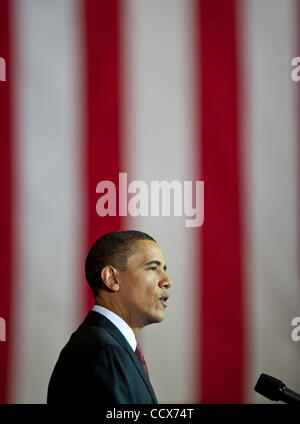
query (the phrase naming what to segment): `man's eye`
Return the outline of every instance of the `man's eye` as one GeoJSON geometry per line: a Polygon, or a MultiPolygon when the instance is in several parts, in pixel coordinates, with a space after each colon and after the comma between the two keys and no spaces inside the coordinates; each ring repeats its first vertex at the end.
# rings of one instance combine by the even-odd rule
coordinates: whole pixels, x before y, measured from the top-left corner
{"type": "Polygon", "coordinates": [[[149,270],[156,270],[157,268],[155,265],[154,267],[150,267],[149,270]]]}

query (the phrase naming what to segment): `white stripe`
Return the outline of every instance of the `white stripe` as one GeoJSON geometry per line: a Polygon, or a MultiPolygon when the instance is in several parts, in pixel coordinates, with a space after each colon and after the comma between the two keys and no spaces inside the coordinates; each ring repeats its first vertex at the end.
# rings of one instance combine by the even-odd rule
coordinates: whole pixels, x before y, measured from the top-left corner
{"type": "MultiPolygon", "coordinates": [[[[191,31],[192,17],[191,3],[178,0],[153,1],[141,0],[128,0],[123,3],[124,8],[123,35],[126,62],[125,93],[126,102],[124,108],[127,113],[124,125],[127,142],[124,157],[123,170],[128,173],[128,181],[137,180],[145,181],[149,187],[152,180],[182,181],[194,179],[192,144],[193,140],[191,81],[192,71],[191,31]]],[[[148,217],[131,218],[128,222],[131,228],[139,229],[148,233],[156,239],[163,250],[173,284],[164,322],[144,329],[141,335],[144,353],[150,370],[151,380],[157,394],[159,402],[192,402],[195,395],[194,388],[193,355],[195,336],[191,330],[193,321],[193,308],[196,299],[195,292],[196,283],[193,278],[194,259],[193,252],[193,229],[185,228],[185,217],[148,217]]]]}
{"type": "Polygon", "coordinates": [[[17,247],[15,276],[17,287],[12,301],[17,313],[15,320],[13,366],[14,375],[11,390],[11,403],[45,403],[48,381],[59,352],[77,324],[79,277],[81,273],[78,248],[81,244],[79,229],[81,187],[79,183],[79,147],[80,123],[78,89],[79,67],[77,30],[79,13],[77,1],[69,0],[38,1],[30,0],[14,0],[13,7],[14,46],[16,50],[15,101],[17,124],[16,164],[18,192],[16,216],[17,233],[16,238],[17,247]]]}
{"type": "Polygon", "coordinates": [[[247,215],[245,221],[247,228],[247,269],[249,273],[247,299],[249,310],[249,318],[252,322],[248,352],[250,363],[248,382],[248,400],[254,402],[266,402],[266,399],[254,394],[253,388],[257,379],[262,371],[285,381],[288,386],[299,392],[300,388],[299,345],[291,340],[291,318],[299,315],[300,308],[298,227],[299,217],[297,204],[299,190],[297,154],[298,150],[297,130],[296,85],[291,79],[291,58],[297,55],[296,46],[296,10],[294,1],[268,0],[249,0],[243,14],[242,24],[244,43],[243,49],[247,104],[244,111],[244,134],[245,138],[244,161],[248,161],[246,176],[248,182],[247,215]]]}

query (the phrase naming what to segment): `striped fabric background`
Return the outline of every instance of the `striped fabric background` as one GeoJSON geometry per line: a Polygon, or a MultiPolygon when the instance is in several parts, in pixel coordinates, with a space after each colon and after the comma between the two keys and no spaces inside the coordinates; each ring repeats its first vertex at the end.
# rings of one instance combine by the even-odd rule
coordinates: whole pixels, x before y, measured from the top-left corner
{"type": "Polygon", "coordinates": [[[104,232],[121,229],[138,229],[153,235],[162,248],[173,284],[164,322],[142,329],[140,336],[153,385],[160,403],[258,403],[267,401],[252,390],[261,371],[281,379],[293,390],[300,392],[300,343],[292,340],[292,319],[300,315],[299,143],[300,139],[300,107],[299,84],[291,79],[291,59],[300,55],[300,1],[294,0],[0,0],[0,56],[6,60],[6,81],[0,81],[0,174],[1,190],[0,227],[0,317],[6,321],[6,340],[0,341],[0,403],[45,403],[49,378],[60,350],[93,304],[84,276],[84,260],[90,245],[104,232]],[[151,181],[204,181],[204,225],[194,228],[185,227],[185,216],[97,216],[97,183],[108,179],[117,185],[121,172],[128,173],[128,182],[139,179],[149,185],[151,181]]]}

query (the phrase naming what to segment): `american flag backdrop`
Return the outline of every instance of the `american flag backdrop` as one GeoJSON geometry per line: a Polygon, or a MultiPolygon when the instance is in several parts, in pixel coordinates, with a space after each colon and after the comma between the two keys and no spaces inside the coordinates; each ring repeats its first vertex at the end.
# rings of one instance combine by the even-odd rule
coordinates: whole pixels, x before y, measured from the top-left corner
{"type": "Polygon", "coordinates": [[[162,248],[173,284],[164,322],[144,328],[139,335],[149,369],[151,381],[160,403],[258,403],[267,401],[252,390],[262,371],[282,380],[293,390],[300,392],[300,343],[292,339],[292,319],[300,315],[300,220],[299,216],[300,194],[300,84],[292,80],[292,58],[300,55],[300,2],[296,0],[0,0],[0,55],[6,62],[6,81],[0,81],[0,176],[1,190],[0,227],[0,316],[6,324],[6,338],[0,341],[0,403],[45,403],[49,378],[61,349],[94,303],[84,276],[84,260],[90,245],[105,232],[121,229],[139,229],[152,235],[162,248]],[[103,180],[113,181],[117,187],[120,172],[128,173],[128,181],[204,181],[204,224],[199,227],[185,227],[185,216],[98,216],[96,185],[103,180]]]}

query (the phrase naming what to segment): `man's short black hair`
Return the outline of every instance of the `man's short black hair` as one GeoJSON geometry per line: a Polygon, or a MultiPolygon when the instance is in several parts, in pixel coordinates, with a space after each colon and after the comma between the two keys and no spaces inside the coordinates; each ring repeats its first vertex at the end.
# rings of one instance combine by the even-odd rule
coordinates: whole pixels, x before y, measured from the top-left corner
{"type": "Polygon", "coordinates": [[[102,269],[107,265],[113,266],[123,271],[125,270],[128,258],[136,252],[136,241],[141,240],[149,240],[157,243],[150,235],[140,231],[129,230],[125,231],[116,231],[105,234],[96,241],[92,246],[87,256],[85,266],[86,279],[93,292],[95,298],[97,296],[99,289],[103,287],[103,283],[101,275],[102,269]]]}

